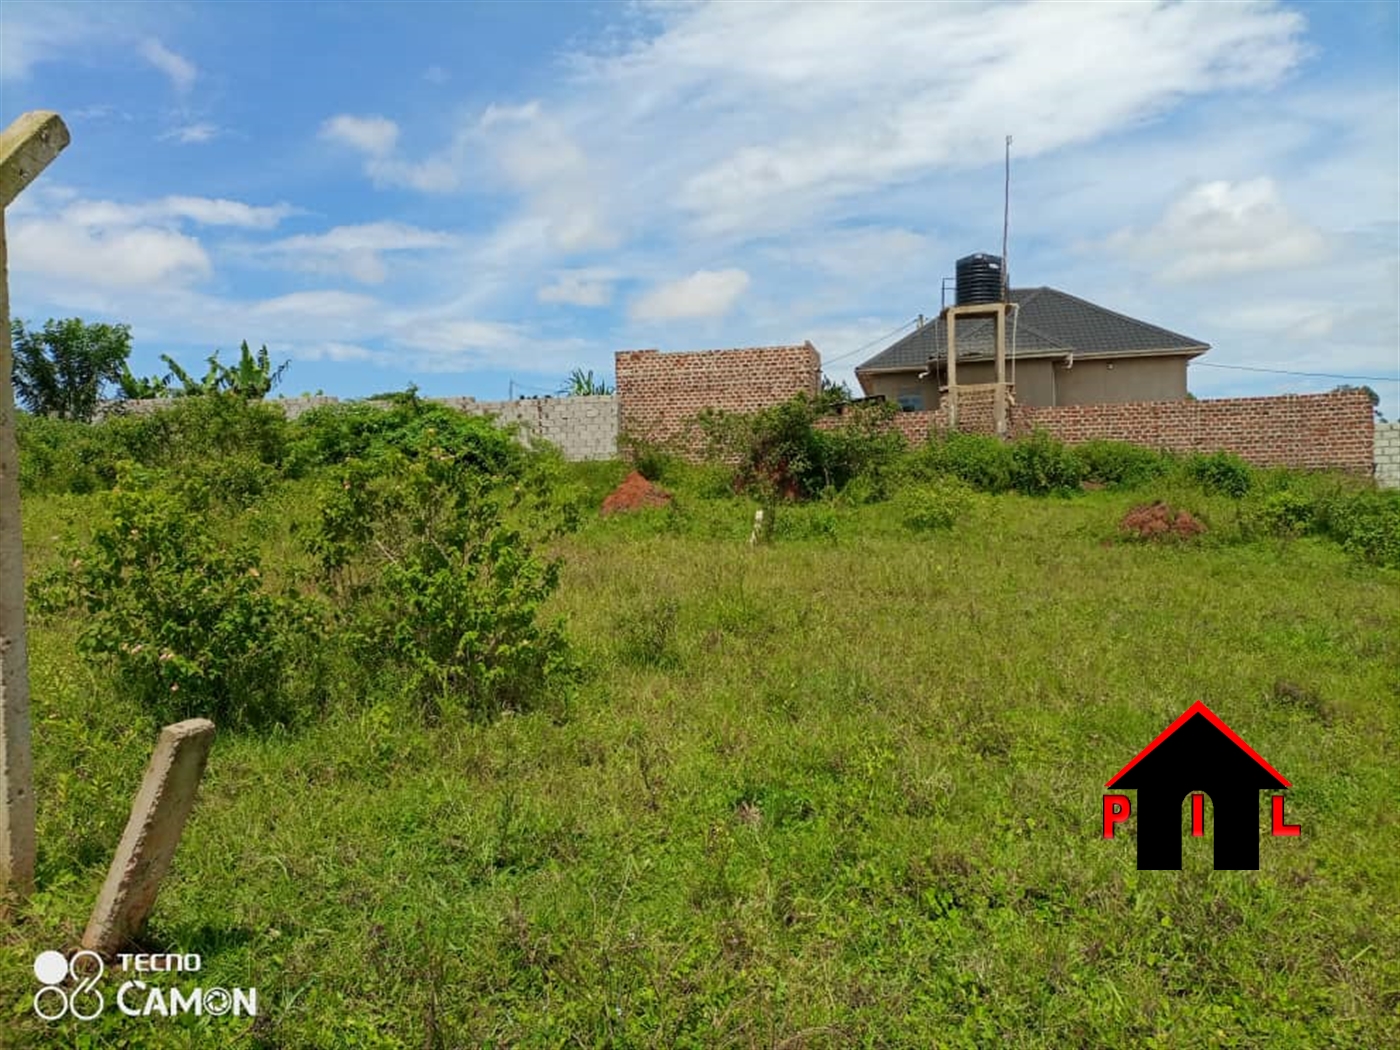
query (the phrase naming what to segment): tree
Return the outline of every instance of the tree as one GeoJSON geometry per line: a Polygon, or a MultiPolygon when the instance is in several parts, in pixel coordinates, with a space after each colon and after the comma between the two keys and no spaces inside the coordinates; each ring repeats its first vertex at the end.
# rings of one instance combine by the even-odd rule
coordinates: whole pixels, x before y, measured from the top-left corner
{"type": "Polygon", "coordinates": [[[131,338],[129,325],[87,324],[77,317],[60,321],[48,320],[41,331],[27,331],[20,320],[13,321],[11,328],[13,351],[12,377],[17,398],[26,409],[35,414],[84,421],[91,420],[106,384],[118,382],[131,350],[131,338]]]}
{"type": "Polygon", "coordinates": [[[1368,385],[1359,386],[1347,384],[1343,384],[1335,387],[1332,392],[1336,393],[1343,392],[1361,391],[1367,394],[1371,403],[1375,416],[1379,422],[1387,422],[1379,409],[1380,397],[1376,391],[1368,385]]]}
{"type": "Polygon", "coordinates": [[[592,370],[585,371],[580,368],[575,368],[570,374],[568,382],[557,392],[570,396],[601,396],[613,393],[613,389],[601,378],[595,379],[592,370]]]}
{"type": "Polygon", "coordinates": [[[251,400],[259,400],[265,397],[280,380],[290,362],[285,362],[273,369],[267,347],[263,345],[255,358],[245,339],[240,346],[240,361],[232,367],[219,362],[217,351],[208,358],[209,369],[203,380],[196,380],[168,355],[162,355],[162,359],[183,389],[177,392],[185,396],[201,396],[225,393],[251,400]]]}

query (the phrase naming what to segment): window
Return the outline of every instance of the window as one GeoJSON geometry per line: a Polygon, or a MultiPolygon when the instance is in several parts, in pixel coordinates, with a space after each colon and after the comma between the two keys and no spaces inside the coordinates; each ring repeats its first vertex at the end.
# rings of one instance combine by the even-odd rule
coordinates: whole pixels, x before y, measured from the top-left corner
{"type": "Polygon", "coordinates": [[[899,393],[897,400],[902,412],[922,411],[924,407],[924,396],[922,392],[917,390],[904,390],[899,393]]]}

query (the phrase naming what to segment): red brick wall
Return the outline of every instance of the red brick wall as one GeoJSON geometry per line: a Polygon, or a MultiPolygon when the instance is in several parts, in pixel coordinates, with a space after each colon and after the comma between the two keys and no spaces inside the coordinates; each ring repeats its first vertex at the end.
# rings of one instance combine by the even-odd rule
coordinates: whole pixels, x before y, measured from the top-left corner
{"type": "MultiPolygon", "coordinates": [[[[1178,452],[1232,451],[1254,465],[1340,469],[1369,475],[1373,465],[1374,421],[1369,397],[1363,392],[1336,392],[1327,394],[1187,401],[1146,402],[1052,407],[1012,406],[1010,413],[1012,436],[1025,436],[1038,427],[1070,445],[1096,439],[1109,439],[1178,452]]],[[[935,411],[900,413],[892,422],[913,445],[925,441],[930,433],[947,430],[946,406],[935,411]]],[[[959,430],[992,433],[990,403],[971,402],[967,392],[960,396],[959,430]]],[[[979,399],[984,392],[969,392],[979,399]]]]}
{"type": "Polygon", "coordinates": [[[1374,417],[1368,395],[1355,391],[1312,395],[1147,402],[1051,407],[1017,406],[1011,412],[1013,434],[1020,435],[1040,427],[1069,445],[1095,439],[1110,439],[1179,452],[1230,450],[1254,465],[1305,468],[1336,468],[1369,474],[1373,463],[1374,417]]]}
{"type": "Polygon", "coordinates": [[[821,369],[819,353],[809,342],[800,346],[766,347],[686,353],[662,353],[652,350],[618,352],[615,356],[617,393],[621,407],[621,432],[653,442],[673,442],[693,450],[698,448],[697,436],[688,423],[705,408],[736,412],[752,412],[788,399],[800,392],[814,396],[819,392],[821,369]]]}

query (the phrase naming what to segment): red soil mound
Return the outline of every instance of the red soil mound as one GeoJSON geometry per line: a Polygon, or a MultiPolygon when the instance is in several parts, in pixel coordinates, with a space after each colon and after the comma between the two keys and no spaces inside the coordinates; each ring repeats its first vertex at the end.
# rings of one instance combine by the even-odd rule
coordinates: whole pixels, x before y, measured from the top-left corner
{"type": "Polygon", "coordinates": [[[1145,504],[1134,508],[1120,521],[1120,529],[1132,535],[1145,540],[1188,539],[1204,533],[1206,529],[1205,525],[1186,511],[1175,511],[1165,503],[1157,502],[1149,505],[1145,504]]]}
{"type": "Polygon", "coordinates": [[[633,471],[604,501],[600,511],[604,515],[653,507],[662,507],[671,503],[673,498],[668,492],[654,485],[639,472],[633,471]]]}

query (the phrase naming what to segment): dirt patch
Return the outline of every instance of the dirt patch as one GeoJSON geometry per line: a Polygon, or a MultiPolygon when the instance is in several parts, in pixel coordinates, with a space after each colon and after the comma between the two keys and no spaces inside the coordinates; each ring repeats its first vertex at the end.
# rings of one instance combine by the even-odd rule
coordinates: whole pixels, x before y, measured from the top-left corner
{"type": "Polygon", "coordinates": [[[1161,501],[1155,503],[1141,505],[1130,510],[1120,522],[1120,529],[1126,533],[1137,538],[1156,541],[1174,539],[1190,539],[1206,532],[1206,526],[1187,511],[1177,511],[1161,501]]]}
{"type": "Polygon", "coordinates": [[[667,506],[673,501],[672,495],[652,483],[639,472],[634,471],[602,502],[601,511],[603,515],[667,506]]]}

